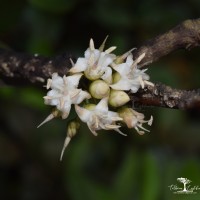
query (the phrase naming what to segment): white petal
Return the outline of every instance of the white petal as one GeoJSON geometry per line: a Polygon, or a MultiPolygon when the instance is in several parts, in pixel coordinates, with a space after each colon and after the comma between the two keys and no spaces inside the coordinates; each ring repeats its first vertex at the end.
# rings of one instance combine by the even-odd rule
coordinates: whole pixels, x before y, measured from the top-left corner
{"type": "Polygon", "coordinates": [[[132,54],[128,56],[126,60],[126,64],[129,66],[131,66],[132,65],[134,61],[133,62],[133,58],[132,54]]]}
{"type": "Polygon", "coordinates": [[[51,87],[52,83],[52,79],[48,79],[47,82],[46,88],[49,89],[51,87]]]}
{"type": "Polygon", "coordinates": [[[143,90],[144,88],[144,83],[141,76],[140,77],[139,75],[138,80],[142,88],[143,90]]]}
{"type": "Polygon", "coordinates": [[[133,62],[137,64],[145,57],[145,53],[142,54],[133,62]]]}
{"type": "Polygon", "coordinates": [[[140,87],[140,85],[139,84],[135,85],[137,84],[131,86],[131,91],[132,93],[136,93],[140,87]]]}
{"type": "Polygon", "coordinates": [[[62,160],[62,158],[65,150],[69,143],[70,143],[71,139],[68,135],[65,139],[64,143],[61,154],[60,159],[61,162],[62,160]]]}
{"type": "Polygon", "coordinates": [[[151,126],[153,122],[153,116],[151,116],[148,122],[148,125],[151,126]]]}
{"type": "Polygon", "coordinates": [[[45,99],[44,103],[48,105],[54,105],[54,106],[58,104],[59,104],[59,99],[57,99],[61,97],[61,95],[58,91],[54,90],[50,90],[47,94],[48,95],[44,97],[44,101],[45,99]]]}
{"type": "Polygon", "coordinates": [[[145,85],[148,85],[154,87],[154,84],[152,82],[144,80],[145,85]]]}
{"type": "Polygon", "coordinates": [[[106,41],[107,41],[108,36],[108,34],[99,48],[99,52],[100,50],[102,52],[104,49],[106,41]]]}
{"type": "Polygon", "coordinates": [[[63,112],[61,116],[62,116],[62,119],[67,119],[68,115],[69,117],[69,112],[67,113],[68,112],[63,112]]]}
{"type": "Polygon", "coordinates": [[[46,118],[45,119],[45,120],[36,127],[39,128],[41,126],[54,118],[54,116],[55,115],[51,114],[46,118]]]}
{"type": "Polygon", "coordinates": [[[88,122],[91,116],[92,112],[93,111],[90,111],[77,105],[75,105],[75,108],[76,112],[81,120],[86,123],[88,122]]]}
{"type": "Polygon", "coordinates": [[[121,76],[125,76],[129,73],[130,69],[130,67],[127,63],[123,63],[118,65],[117,64],[114,68],[114,70],[116,70],[121,76]]]}
{"type": "Polygon", "coordinates": [[[95,111],[102,113],[107,113],[108,111],[108,98],[107,97],[102,99],[101,100],[97,105],[95,108],[95,111]]]}
{"type": "Polygon", "coordinates": [[[127,58],[130,54],[131,56],[131,52],[137,48],[133,48],[131,49],[125,53],[121,56],[119,56],[123,59],[127,58]]]}
{"type": "Polygon", "coordinates": [[[120,79],[118,82],[112,85],[110,85],[111,88],[117,90],[125,90],[126,91],[131,89],[131,85],[130,81],[129,81],[125,79],[120,79]]]}
{"type": "Polygon", "coordinates": [[[122,132],[117,128],[118,129],[114,129],[115,131],[124,136],[127,136],[127,134],[125,134],[122,132]]]}
{"type": "Polygon", "coordinates": [[[49,86],[53,89],[63,90],[62,89],[64,84],[63,79],[62,77],[58,76],[58,74],[57,73],[53,73],[52,75],[52,79],[51,86],[49,86]]]}
{"type": "Polygon", "coordinates": [[[105,54],[105,52],[102,52],[100,55],[97,65],[98,66],[100,66],[100,68],[104,69],[109,65],[112,63],[115,58],[115,56],[111,54],[109,55],[105,54]]]}
{"type": "Polygon", "coordinates": [[[80,93],[78,95],[71,99],[73,104],[80,104],[84,99],[88,99],[92,97],[91,96],[88,92],[84,91],[80,91],[80,93]]]}
{"type": "Polygon", "coordinates": [[[104,52],[108,54],[109,54],[117,48],[116,46],[113,46],[111,47],[104,52]]]}
{"type": "Polygon", "coordinates": [[[91,51],[95,50],[94,43],[93,39],[91,37],[89,46],[91,51]]]}
{"type": "Polygon", "coordinates": [[[108,117],[113,121],[121,121],[124,120],[120,117],[119,116],[117,112],[109,111],[108,112],[108,117]]]}
{"type": "Polygon", "coordinates": [[[96,136],[98,135],[95,130],[90,124],[91,123],[87,123],[89,129],[95,137],[96,136]]]}
{"type": "Polygon", "coordinates": [[[67,82],[67,85],[68,89],[73,88],[78,86],[80,79],[82,75],[80,72],[79,74],[75,74],[71,76],[68,76],[65,78],[67,82]]]}
{"type": "Polygon", "coordinates": [[[89,49],[88,48],[85,52],[85,59],[88,60],[90,60],[88,59],[92,56],[90,55],[93,54],[95,59],[95,62],[99,57],[101,52],[100,51],[96,49],[93,51],[92,51],[89,49]]]}
{"type": "Polygon", "coordinates": [[[112,71],[110,67],[107,67],[105,70],[105,72],[101,78],[106,82],[109,84],[113,83],[112,82],[112,71]]]}
{"type": "Polygon", "coordinates": [[[85,71],[85,70],[87,67],[87,59],[83,58],[78,58],[77,62],[75,63],[74,67],[73,67],[68,71],[72,73],[76,73],[80,72],[85,71]]]}

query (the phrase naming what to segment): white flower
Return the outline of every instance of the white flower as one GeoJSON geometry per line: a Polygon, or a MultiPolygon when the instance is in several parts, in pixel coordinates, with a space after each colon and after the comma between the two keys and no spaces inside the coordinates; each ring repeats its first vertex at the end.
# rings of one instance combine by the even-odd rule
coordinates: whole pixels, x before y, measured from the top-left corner
{"type": "Polygon", "coordinates": [[[51,88],[51,89],[44,98],[45,100],[45,104],[55,106],[61,113],[62,118],[65,119],[68,117],[71,108],[71,104],[77,104],[81,103],[84,99],[88,99],[91,97],[89,93],[77,88],[79,83],[80,77],[81,79],[82,74],[77,74],[70,76],[65,77],[67,76],[60,77],[57,73],[53,73],[52,75],[52,79],[48,79],[47,85],[47,89],[51,88]]]}
{"type": "Polygon", "coordinates": [[[123,90],[128,91],[126,90],[131,90],[132,93],[136,93],[140,87],[144,88],[145,85],[149,85],[153,86],[153,83],[149,82],[149,76],[144,72],[148,69],[141,70],[137,68],[137,64],[144,58],[145,54],[144,52],[141,56],[139,56],[134,62],[133,59],[132,54],[128,56],[125,63],[119,64],[118,65],[114,64],[112,65],[115,70],[119,73],[121,78],[120,79],[118,82],[112,85],[110,85],[113,89],[118,90],[123,90]]]}
{"type": "Polygon", "coordinates": [[[123,119],[119,117],[118,113],[114,112],[108,110],[108,98],[104,98],[96,105],[90,105],[89,104],[88,109],[80,107],[77,105],[75,105],[75,108],[78,115],[81,120],[87,124],[90,130],[95,136],[97,135],[96,131],[99,130],[103,129],[106,130],[114,130],[118,132],[123,135],[125,135],[119,129],[120,125],[116,125],[116,121],[120,121],[123,119]]]}
{"type": "Polygon", "coordinates": [[[96,80],[100,78],[101,78],[110,84],[112,80],[112,70],[109,66],[113,61],[116,57],[114,54],[109,54],[117,47],[111,47],[105,51],[101,51],[103,50],[102,46],[104,46],[104,42],[101,46],[99,51],[99,49],[95,49],[93,40],[91,38],[89,47],[85,52],[85,57],[83,58],[78,58],[77,62],[75,64],[71,63],[74,65],[69,71],[69,72],[74,73],[80,72],[84,72],[85,76],[89,79],[92,80],[96,80]]]}
{"type": "Polygon", "coordinates": [[[130,108],[123,108],[119,111],[119,115],[122,119],[123,117],[123,120],[129,129],[130,128],[135,128],[136,131],[141,135],[142,135],[146,132],[143,131],[145,131],[149,132],[149,130],[145,129],[143,126],[144,123],[146,123],[150,126],[151,126],[153,121],[153,117],[151,116],[152,117],[148,120],[144,120],[144,114],[137,112],[134,110],[130,108]],[[140,130],[141,129],[143,130],[140,130]]]}

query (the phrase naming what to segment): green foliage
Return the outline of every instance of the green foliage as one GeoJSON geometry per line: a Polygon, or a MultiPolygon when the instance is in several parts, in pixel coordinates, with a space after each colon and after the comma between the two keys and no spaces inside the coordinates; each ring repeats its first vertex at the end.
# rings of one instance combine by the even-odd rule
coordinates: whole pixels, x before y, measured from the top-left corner
{"type": "Polygon", "coordinates": [[[65,13],[73,9],[76,4],[77,4],[78,0],[29,0],[30,4],[42,10],[54,13],[65,13]]]}

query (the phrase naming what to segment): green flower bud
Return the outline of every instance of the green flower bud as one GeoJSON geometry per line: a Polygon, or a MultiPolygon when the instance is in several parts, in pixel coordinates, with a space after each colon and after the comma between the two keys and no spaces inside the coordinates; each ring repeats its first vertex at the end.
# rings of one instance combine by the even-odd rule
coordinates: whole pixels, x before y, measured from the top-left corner
{"type": "Polygon", "coordinates": [[[103,72],[97,73],[96,71],[98,70],[93,69],[88,67],[84,72],[85,77],[90,80],[93,81],[99,79],[103,74],[103,72]]]}
{"type": "Polygon", "coordinates": [[[95,81],[90,84],[89,91],[92,96],[97,99],[101,99],[109,95],[110,89],[108,84],[102,80],[97,80],[95,81]]]}
{"type": "Polygon", "coordinates": [[[130,97],[123,91],[115,90],[111,90],[109,100],[109,104],[114,107],[119,107],[127,103],[130,99],[130,97]]]}
{"type": "Polygon", "coordinates": [[[67,136],[72,137],[75,135],[76,135],[78,128],[79,130],[80,124],[79,123],[75,121],[71,121],[68,125],[67,130],[67,136]]]}
{"type": "Polygon", "coordinates": [[[121,78],[120,74],[117,72],[115,72],[112,76],[113,81],[112,84],[114,84],[118,82],[121,78]]]}
{"type": "Polygon", "coordinates": [[[94,104],[87,104],[83,106],[85,107],[84,108],[91,111],[95,109],[96,105],[94,104]]]}

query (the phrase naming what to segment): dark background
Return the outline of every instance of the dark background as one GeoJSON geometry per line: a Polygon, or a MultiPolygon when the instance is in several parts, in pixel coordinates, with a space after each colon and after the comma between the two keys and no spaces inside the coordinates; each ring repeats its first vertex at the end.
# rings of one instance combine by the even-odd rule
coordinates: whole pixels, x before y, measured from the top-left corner
{"type": "MultiPolygon", "coordinates": [[[[43,103],[43,97],[47,91],[43,88],[26,86],[20,87],[6,86],[1,80],[0,98],[0,199],[40,200],[62,200],[66,199],[73,200],[137,200],[200,199],[200,189],[193,195],[176,195],[169,189],[168,185],[175,184],[179,187],[183,187],[183,183],[178,183],[176,179],[180,177],[186,177],[192,181],[191,186],[198,185],[200,188],[200,115],[198,111],[184,111],[153,107],[147,108],[138,108],[137,111],[145,113],[146,117],[154,116],[154,123],[150,128],[151,132],[142,136],[138,135],[135,130],[122,129],[128,134],[127,138],[112,132],[100,132],[99,136],[95,137],[88,131],[87,127],[83,125],[80,131],[70,144],[63,157],[63,161],[59,162],[60,155],[66,132],[66,120],[53,120],[39,129],[35,128],[49,113],[51,108],[43,103]]],[[[170,29],[184,20],[199,17],[200,9],[200,0],[175,1],[171,0],[166,1],[150,0],[133,1],[129,0],[85,0],[0,0],[0,46],[18,51],[53,56],[63,52],[67,52],[75,56],[82,56],[88,46],[89,40],[92,36],[98,47],[106,36],[109,35],[107,47],[114,45],[118,47],[115,53],[120,54],[134,47],[139,46],[145,41],[170,29]]],[[[180,50],[169,55],[150,66],[148,71],[152,82],[161,82],[180,89],[192,89],[200,87],[200,63],[199,56],[200,50],[197,48],[190,51],[180,50]]]]}

